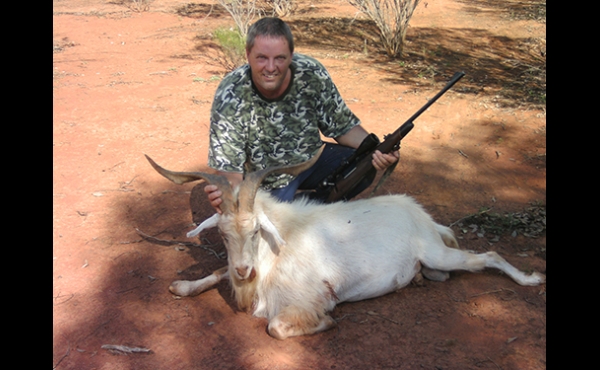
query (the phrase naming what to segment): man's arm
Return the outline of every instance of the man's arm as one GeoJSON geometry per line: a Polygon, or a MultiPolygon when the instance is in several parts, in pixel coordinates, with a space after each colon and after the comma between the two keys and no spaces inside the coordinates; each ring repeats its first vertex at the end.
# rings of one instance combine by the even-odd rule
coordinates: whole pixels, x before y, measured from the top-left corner
{"type": "Polygon", "coordinates": [[[334,138],[339,144],[353,148],[358,148],[364,139],[364,138],[368,136],[368,132],[360,124],[355,126],[351,129],[345,134],[334,138]]]}
{"type": "MultiPolygon", "coordinates": [[[[368,136],[368,132],[360,125],[355,126],[345,134],[337,137],[334,139],[340,144],[354,148],[358,148],[364,139],[368,136]]],[[[373,166],[378,170],[383,170],[399,160],[399,151],[395,151],[388,154],[381,153],[380,151],[376,150],[373,154],[373,166]]]]}

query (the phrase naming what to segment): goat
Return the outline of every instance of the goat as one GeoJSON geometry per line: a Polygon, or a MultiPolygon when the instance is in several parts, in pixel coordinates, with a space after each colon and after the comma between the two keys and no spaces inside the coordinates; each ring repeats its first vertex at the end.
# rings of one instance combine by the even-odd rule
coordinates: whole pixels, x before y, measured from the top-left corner
{"type": "Polygon", "coordinates": [[[247,174],[241,184],[234,189],[222,175],[194,172],[173,172],[159,166],[146,155],[150,163],[161,175],[178,184],[199,180],[217,185],[223,193],[222,214],[216,213],[186,235],[192,238],[208,227],[218,227],[228,253],[228,265],[202,279],[194,281],[174,281],[169,288],[172,293],[181,296],[194,296],[210,288],[223,279],[229,279],[238,307],[268,320],[267,332],[273,337],[282,340],[289,337],[320,332],[334,327],[337,323],[328,313],[339,303],[377,297],[404,287],[414,279],[424,277],[441,282],[448,279],[450,270],[478,271],[488,267],[497,268],[505,273],[520,285],[533,286],[545,283],[545,275],[535,272],[529,276],[515,268],[494,251],[476,255],[460,249],[452,230],[435,222],[413,198],[405,195],[389,195],[351,201],[320,204],[301,199],[290,203],[280,202],[259,188],[263,178],[272,173],[285,173],[296,175],[312,165],[321,152],[310,160],[298,165],[267,169],[247,174]]]}

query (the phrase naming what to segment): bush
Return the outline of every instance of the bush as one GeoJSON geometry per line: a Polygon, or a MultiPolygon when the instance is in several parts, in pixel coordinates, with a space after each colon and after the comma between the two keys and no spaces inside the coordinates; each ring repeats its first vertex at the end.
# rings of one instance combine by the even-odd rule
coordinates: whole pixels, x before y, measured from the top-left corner
{"type": "Polygon", "coordinates": [[[245,54],[245,39],[238,30],[223,28],[218,28],[213,33],[213,35],[216,39],[223,53],[223,58],[221,63],[229,72],[246,63],[245,54]]]}
{"type": "Polygon", "coordinates": [[[369,18],[375,22],[380,32],[380,38],[387,53],[391,57],[401,57],[403,52],[407,28],[414,11],[420,0],[347,0],[349,4],[355,7],[360,11],[366,14],[369,18]]]}
{"type": "Polygon", "coordinates": [[[250,25],[255,17],[260,17],[263,11],[257,7],[256,0],[218,0],[218,3],[228,11],[234,20],[242,37],[245,38],[247,34],[250,25]]]}
{"type": "Polygon", "coordinates": [[[272,15],[282,18],[290,15],[294,12],[297,7],[295,0],[265,0],[265,2],[272,10],[272,15]]]}

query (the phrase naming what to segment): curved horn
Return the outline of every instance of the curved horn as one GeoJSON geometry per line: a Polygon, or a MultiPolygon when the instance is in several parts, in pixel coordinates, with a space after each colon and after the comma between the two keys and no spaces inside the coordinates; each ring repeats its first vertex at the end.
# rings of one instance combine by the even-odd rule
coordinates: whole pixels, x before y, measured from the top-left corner
{"type": "Polygon", "coordinates": [[[216,185],[223,194],[221,197],[223,202],[220,206],[221,210],[225,213],[229,210],[231,210],[234,204],[233,199],[233,191],[231,185],[225,176],[214,174],[210,174],[202,172],[178,172],[167,170],[160,166],[147,155],[145,156],[154,169],[160,174],[171,181],[180,185],[189,182],[203,180],[210,184],[216,185]]]}
{"type": "Polygon", "coordinates": [[[278,166],[257,171],[247,174],[246,177],[239,187],[238,200],[239,208],[252,213],[256,193],[263,180],[269,175],[275,173],[284,173],[296,176],[307,169],[314,165],[324,150],[325,145],[322,145],[314,156],[309,160],[299,164],[284,166],[278,166]]]}

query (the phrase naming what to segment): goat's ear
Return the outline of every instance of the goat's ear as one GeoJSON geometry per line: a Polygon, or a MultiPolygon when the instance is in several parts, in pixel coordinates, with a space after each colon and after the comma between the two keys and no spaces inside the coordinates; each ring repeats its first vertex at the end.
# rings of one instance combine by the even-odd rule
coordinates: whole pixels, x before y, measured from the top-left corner
{"type": "Polygon", "coordinates": [[[284,240],[281,237],[277,229],[266,215],[262,211],[258,215],[258,221],[262,230],[264,239],[268,242],[274,254],[279,255],[280,247],[286,244],[284,240]]]}
{"type": "Polygon", "coordinates": [[[213,227],[217,226],[217,224],[220,219],[220,215],[219,213],[215,213],[214,215],[204,221],[195,229],[191,231],[186,234],[188,238],[194,237],[198,235],[202,230],[213,227]]]}

